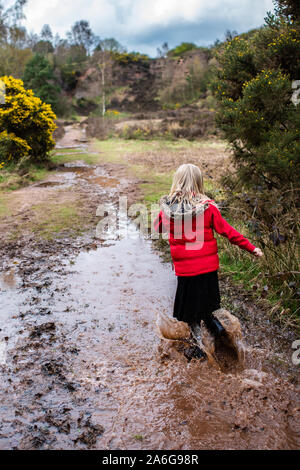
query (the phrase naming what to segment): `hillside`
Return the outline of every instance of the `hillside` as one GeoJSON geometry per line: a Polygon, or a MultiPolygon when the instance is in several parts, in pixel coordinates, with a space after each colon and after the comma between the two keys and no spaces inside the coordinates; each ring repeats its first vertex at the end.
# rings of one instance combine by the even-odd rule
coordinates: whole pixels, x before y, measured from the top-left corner
{"type": "Polygon", "coordinates": [[[79,77],[73,90],[66,93],[66,98],[71,108],[77,113],[84,116],[89,116],[87,120],[89,135],[93,137],[105,137],[108,133],[113,132],[126,137],[138,137],[139,132],[149,136],[166,134],[176,137],[197,138],[216,133],[214,114],[213,99],[208,90],[205,76],[209,71],[210,67],[209,54],[200,49],[189,51],[180,57],[152,58],[134,60],[128,54],[107,62],[105,73],[106,82],[104,86],[100,61],[91,60],[79,77]],[[103,100],[105,100],[106,112],[104,121],[102,117],[103,109],[103,100]]]}
{"type": "MultiPolygon", "coordinates": [[[[144,111],[156,111],[162,109],[165,103],[164,96],[161,95],[165,88],[172,86],[178,89],[186,86],[188,77],[192,69],[196,67],[200,68],[205,72],[208,67],[208,56],[201,50],[193,50],[183,55],[183,57],[171,57],[142,60],[132,60],[130,55],[125,56],[125,60],[110,60],[108,66],[109,70],[106,72],[109,76],[107,85],[108,93],[107,106],[114,109],[137,112],[144,111]]],[[[82,104],[86,100],[88,109],[88,103],[94,103],[96,106],[102,98],[103,89],[101,69],[101,63],[98,59],[95,64],[91,60],[82,74],[78,79],[76,86],[71,95],[78,101],[82,100],[82,104]]]]}

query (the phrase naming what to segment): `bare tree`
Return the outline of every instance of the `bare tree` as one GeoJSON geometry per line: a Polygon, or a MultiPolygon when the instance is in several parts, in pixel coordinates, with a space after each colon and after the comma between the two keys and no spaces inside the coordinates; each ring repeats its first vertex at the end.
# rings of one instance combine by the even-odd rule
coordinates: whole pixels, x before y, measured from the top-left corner
{"type": "Polygon", "coordinates": [[[167,57],[169,50],[168,42],[164,42],[161,47],[162,48],[157,48],[157,51],[158,57],[164,58],[167,57]]]}
{"type": "MultiPolygon", "coordinates": [[[[98,43],[97,47],[94,52],[94,59],[99,70],[101,74],[102,101],[102,116],[105,116],[106,110],[106,96],[108,87],[111,81],[112,75],[113,60],[112,55],[113,52],[117,52],[110,46],[115,46],[115,43],[110,39],[104,39],[98,43]]],[[[119,43],[115,42],[120,46],[119,43]]]]}
{"type": "Polygon", "coordinates": [[[32,31],[29,33],[27,33],[27,46],[31,49],[33,49],[38,42],[39,42],[39,38],[38,34],[37,34],[32,31]]]}
{"type": "Polygon", "coordinates": [[[98,45],[97,48],[103,50],[103,49],[107,51],[114,52],[120,52],[118,53],[126,52],[126,48],[121,45],[115,38],[108,38],[101,40],[98,45]]]}
{"type": "Polygon", "coordinates": [[[27,0],[16,0],[14,4],[6,11],[7,17],[9,17],[13,25],[17,25],[23,19],[25,19],[25,15],[23,11],[23,9],[27,2],[27,0]]]}
{"type": "Polygon", "coordinates": [[[72,27],[70,32],[67,33],[67,37],[71,45],[82,46],[85,50],[88,56],[95,45],[96,38],[89,25],[89,21],[81,20],[76,22],[72,27]]]}
{"type": "Polygon", "coordinates": [[[9,8],[5,9],[2,1],[0,0],[0,42],[6,43],[11,41],[11,42],[16,44],[24,41],[26,34],[25,29],[20,26],[20,21],[25,18],[24,14],[23,9],[27,2],[27,0],[16,0],[14,4],[9,8]]]}
{"type": "Polygon", "coordinates": [[[53,40],[53,36],[52,31],[49,25],[47,24],[45,24],[42,29],[41,32],[41,36],[42,40],[51,42],[51,44],[53,40]]]}

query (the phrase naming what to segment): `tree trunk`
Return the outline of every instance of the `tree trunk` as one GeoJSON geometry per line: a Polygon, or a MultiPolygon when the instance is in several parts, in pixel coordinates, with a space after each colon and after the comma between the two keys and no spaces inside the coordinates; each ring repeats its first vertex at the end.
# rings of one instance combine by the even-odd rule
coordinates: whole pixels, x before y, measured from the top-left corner
{"type": "Polygon", "coordinates": [[[103,118],[106,112],[106,102],[105,85],[105,57],[103,53],[102,73],[102,112],[103,118]]]}

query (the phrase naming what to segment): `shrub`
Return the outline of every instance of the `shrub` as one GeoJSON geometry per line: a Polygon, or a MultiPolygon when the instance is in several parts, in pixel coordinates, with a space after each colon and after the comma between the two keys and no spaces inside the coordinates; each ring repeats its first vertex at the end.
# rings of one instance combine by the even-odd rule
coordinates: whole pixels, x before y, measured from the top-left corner
{"type": "Polygon", "coordinates": [[[177,57],[181,56],[185,53],[192,50],[197,49],[197,46],[193,43],[188,43],[184,42],[182,43],[173,49],[168,52],[168,55],[171,56],[177,57]]]}
{"type": "Polygon", "coordinates": [[[250,260],[248,256],[240,250],[233,252],[225,241],[220,239],[222,263],[222,270],[237,280],[242,280],[247,290],[252,290],[254,296],[268,300],[269,313],[284,324],[292,324],[300,326],[299,303],[299,257],[300,253],[299,240],[300,231],[299,216],[299,190],[292,187],[284,191],[274,188],[270,191],[264,191],[261,186],[257,186],[254,190],[242,191],[241,182],[231,175],[224,180],[227,191],[226,205],[223,209],[232,224],[250,238],[253,243],[263,249],[265,255],[254,263],[250,260]]]}
{"type": "Polygon", "coordinates": [[[138,52],[133,52],[129,53],[125,52],[112,52],[112,55],[115,61],[119,63],[121,65],[125,65],[134,63],[138,63],[143,64],[143,65],[148,67],[149,65],[149,56],[145,54],[142,54],[138,52]]]}
{"type": "Polygon", "coordinates": [[[269,188],[287,184],[296,180],[300,162],[300,134],[299,130],[300,116],[300,106],[296,106],[291,102],[292,90],[292,81],[297,77],[299,62],[294,58],[300,55],[300,30],[276,23],[271,26],[267,26],[246,40],[238,37],[227,43],[223,50],[219,55],[220,68],[218,74],[218,79],[213,86],[215,94],[219,102],[219,111],[217,117],[217,122],[232,146],[240,175],[246,182],[266,183],[269,188]]]}
{"type": "Polygon", "coordinates": [[[272,186],[277,186],[281,184],[286,184],[297,179],[297,172],[300,162],[300,138],[299,128],[300,116],[298,108],[291,102],[291,83],[288,77],[279,71],[265,70],[249,81],[244,83],[241,97],[235,101],[231,98],[222,99],[221,110],[217,118],[218,124],[225,132],[227,138],[232,144],[240,175],[253,180],[261,180],[272,186]]]}
{"type": "Polygon", "coordinates": [[[0,78],[4,82],[6,89],[5,103],[0,106],[0,120],[1,138],[1,155],[7,159],[11,159],[16,162],[20,161],[26,155],[30,162],[40,162],[46,159],[49,152],[54,148],[55,144],[52,134],[56,127],[54,121],[56,117],[52,110],[50,105],[43,103],[40,98],[36,97],[32,91],[24,88],[23,81],[5,76],[0,78]]]}
{"type": "MultiPolygon", "coordinates": [[[[265,257],[260,260],[257,268],[239,253],[237,261],[226,253],[224,263],[232,273],[237,273],[243,281],[262,297],[267,298],[273,305],[270,313],[286,324],[300,324],[299,307],[299,289],[296,284],[299,271],[299,216],[300,194],[297,186],[300,162],[300,105],[295,105],[292,101],[292,82],[300,78],[300,63],[297,59],[300,55],[300,24],[297,18],[268,15],[265,26],[247,36],[237,37],[218,48],[217,54],[218,66],[217,77],[212,86],[218,105],[217,122],[232,147],[237,170],[237,174],[224,180],[228,195],[229,214],[234,224],[242,219],[248,226],[253,242],[264,249],[265,257]]],[[[287,0],[283,0],[282,5],[297,4],[287,0]]]]}
{"type": "Polygon", "coordinates": [[[30,150],[29,146],[25,140],[18,137],[13,133],[9,133],[6,131],[0,132],[0,170],[4,165],[6,163],[13,163],[22,159],[28,156],[30,150]]]}

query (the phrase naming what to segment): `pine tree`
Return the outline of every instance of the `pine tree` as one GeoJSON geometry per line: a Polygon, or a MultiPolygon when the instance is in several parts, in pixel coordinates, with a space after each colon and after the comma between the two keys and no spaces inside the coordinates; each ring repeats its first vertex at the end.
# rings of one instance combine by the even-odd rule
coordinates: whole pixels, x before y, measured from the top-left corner
{"type": "Polygon", "coordinates": [[[43,101],[51,105],[56,113],[59,105],[59,96],[61,92],[60,87],[56,83],[56,78],[54,74],[53,68],[45,56],[36,53],[33,58],[27,63],[25,70],[23,79],[26,87],[32,89],[37,96],[43,101]]]}

